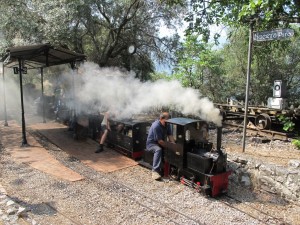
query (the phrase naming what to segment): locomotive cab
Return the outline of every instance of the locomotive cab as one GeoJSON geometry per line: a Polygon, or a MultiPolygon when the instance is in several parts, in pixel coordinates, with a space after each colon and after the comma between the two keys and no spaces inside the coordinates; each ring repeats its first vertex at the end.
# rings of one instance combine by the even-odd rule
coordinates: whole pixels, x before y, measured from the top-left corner
{"type": "Polygon", "coordinates": [[[213,146],[208,142],[208,125],[205,121],[196,120],[188,118],[173,118],[166,121],[168,126],[171,126],[172,134],[177,144],[167,142],[167,146],[164,153],[165,155],[165,160],[171,165],[176,167],[180,170],[187,167],[187,152],[199,152],[201,149],[201,147],[209,147],[213,146]]]}
{"type": "Polygon", "coordinates": [[[171,128],[176,144],[167,142],[167,146],[164,152],[164,161],[169,164],[169,173],[175,177],[180,178],[181,182],[206,193],[207,194],[214,196],[227,191],[228,179],[230,172],[226,172],[227,156],[221,149],[221,128],[218,128],[217,148],[214,148],[213,143],[209,142],[208,137],[208,123],[204,121],[187,118],[173,118],[166,121],[171,128]]]}

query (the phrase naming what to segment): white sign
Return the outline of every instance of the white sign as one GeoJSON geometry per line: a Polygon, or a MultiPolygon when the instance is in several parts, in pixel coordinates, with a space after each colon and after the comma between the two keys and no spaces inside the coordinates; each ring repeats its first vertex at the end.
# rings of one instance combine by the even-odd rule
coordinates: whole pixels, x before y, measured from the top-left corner
{"type": "Polygon", "coordinates": [[[294,30],[292,29],[276,29],[278,30],[266,31],[258,32],[254,32],[254,37],[253,35],[254,41],[264,41],[277,40],[289,38],[293,36],[294,36],[294,30]]]}

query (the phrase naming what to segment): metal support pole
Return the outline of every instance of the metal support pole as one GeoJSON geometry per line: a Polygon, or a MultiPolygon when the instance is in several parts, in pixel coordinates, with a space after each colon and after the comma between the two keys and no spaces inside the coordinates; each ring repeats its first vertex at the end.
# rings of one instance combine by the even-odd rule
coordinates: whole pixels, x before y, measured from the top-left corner
{"type": "Polygon", "coordinates": [[[76,139],[78,138],[77,133],[77,121],[76,104],[76,94],[75,89],[76,87],[75,82],[76,74],[75,72],[76,68],[75,61],[72,65],[72,88],[73,106],[72,124],[73,130],[73,138],[76,139]]]}
{"type": "Polygon", "coordinates": [[[72,71],[73,75],[73,114],[75,122],[76,120],[76,93],[75,95],[76,91],[76,88],[75,83],[76,85],[75,79],[76,81],[75,77],[76,79],[76,71],[75,73],[76,68],[75,67],[72,71]]]}
{"type": "Polygon", "coordinates": [[[5,119],[4,126],[8,126],[7,117],[6,102],[6,98],[5,87],[5,83],[4,68],[4,63],[1,63],[2,70],[3,86],[3,96],[4,102],[3,100],[4,104],[4,115],[5,119]]]}
{"type": "Polygon", "coordinates": [[[22,65],[22,61],[19,57],[18,62],[19,60],[19,72],[20,86],[21,102],[22,121],[22,142],[21,146],[23,147],[28,146],[27,140],[26,137],[26,130],[25,121],[24,110],[23,93],[22,75],[23,70],[22,65]]]}
{"type": "Polygon", "coordinates": [[[41,83],[42,93],[42,97],[43,111],[43,123],[46,123],[45,116],[45,107],[44,96],[44,92],[43,77],[43,67],[41,67],[41,83]]]}
{"type": "Polygon", "coordinates": [[[129,60],[130,66],[129,64],[130,68],[130,75],[132,71],[132,54],[130,54],[129,60]]]}
{"type": "Polygon", "coordinates": [[[243,152],[245,152],[245,148],[246,130],[247,124],[248,118],[247,120],[248,114],[248,109],[249,93],[250,75],[251,70],[252,54],[253,36],[253,28],[254,24],[252,20],[250,23],[249,39],[248,54],[248,58],[247,75],[246,91],[245,104],[245,112],[244,119],[243,136],[243,142],[242,149],[243,147],[243,152]]]}

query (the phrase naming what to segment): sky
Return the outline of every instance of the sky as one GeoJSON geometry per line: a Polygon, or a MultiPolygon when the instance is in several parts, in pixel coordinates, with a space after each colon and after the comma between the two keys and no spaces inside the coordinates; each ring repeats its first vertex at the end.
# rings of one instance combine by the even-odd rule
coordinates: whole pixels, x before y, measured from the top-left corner
{"type": "MultiPolygon", "coordinates": [[[[212,38],[215,33],[220,33],[219,44],[220,45],[213,47],[216,48],[221,48],[227,41],[227,36],[226,29],[224,26],[220,26],[212,25],[211,28],[211,36],[212,38]]],[[[158,64],[157,62],[156,66],[156,70],[159,72],[166,72],[171,75],[172,69],[171,65],[167,64],[158,64]]],[[[160,30],[159,32],[161,37],[168,36],[170,36],[176,34],[176,31],[169,29],[165,26],[161,26],[160,30]]],[[[181,37],[181,41],[184,41],[185,39],[184,32],[186,28],[189,25],[186,23],[185,22],[182,26],[177,28],[178,29],[177,32],[180,37],[181,37]]],[[[211,38],[210,41],[211,42],[215,41],[211,38]]]]}

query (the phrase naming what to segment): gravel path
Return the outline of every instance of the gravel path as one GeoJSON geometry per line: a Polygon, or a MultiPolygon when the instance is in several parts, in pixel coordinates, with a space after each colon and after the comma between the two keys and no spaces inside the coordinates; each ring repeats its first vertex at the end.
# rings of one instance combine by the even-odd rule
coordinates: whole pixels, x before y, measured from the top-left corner
{"type": "Polygon", "coordinates": [[[6,225],[29,224],[58,224],[62,225],[79,224],[203,224],[299,224],[299,221],[294,221],[292,215],[300,213],[299,206],[292,205],[274,196],[264,193],[254,192],[237,187],[230,187],[229,195],[235,199],[226,196],[216,199],[203,196],[193,190],[174,181],[167,180],[160,182],[150,180],[150,170],[140,166],[135,166],[107,174],[94,171],[49,142],[34,132],[33,134],[39,141],[52,155],[66,166],[85,177],[83,181],[71,182],[60,180],[32,168],[25,164],[19,164],[13,161],[8,151],[2,145],[0,155],[1,166],[0,183],[4,188],[0,188],[0,224],[6,225]]]}

